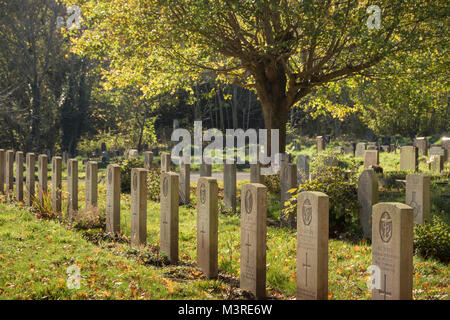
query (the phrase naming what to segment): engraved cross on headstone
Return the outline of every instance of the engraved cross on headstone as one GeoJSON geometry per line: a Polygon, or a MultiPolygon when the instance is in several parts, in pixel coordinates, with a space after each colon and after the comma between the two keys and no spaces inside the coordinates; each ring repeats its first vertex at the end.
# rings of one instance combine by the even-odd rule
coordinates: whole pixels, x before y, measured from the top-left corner
{"type": "Polygon", "coordinates": [[[206,232],[204,229],[204,225],[202,222],[201,227],[202,227],[200,232],[202,235],[201,234],[202,238],[202,248],[204,248],[204,236],[206,232]]]}
{"type": "Polygon", "coordinates": [[[384,295],[384,300],[386,300],[386,296],[391,296],[391,292],[388,292],[387,289],[386,284],[387,286],[387,276],[385,273],[384,278],[384,289],[379,289],[379,293],[384,295]]]}
{"type": "Polygon", "coordinates": [[[248,238],[247,243],[244,244],[247,246],[247,262],[245,263],[249,264],[249,251],[251,244],[249,240],[249,235],[251,234],[247,233],[248,237],[246,238],[248,238]]]}
{"type": "Polygon", "coordinates": [[[307,287],[307,272],[308,268],[311,268],[311,265],[308,265],[307,259],[308,255],[308,253],[306,253],[306,260],[304,264],[303,262],[303,266],[305,269],[306,274],[305,277],[305,284],[307,287]]]}

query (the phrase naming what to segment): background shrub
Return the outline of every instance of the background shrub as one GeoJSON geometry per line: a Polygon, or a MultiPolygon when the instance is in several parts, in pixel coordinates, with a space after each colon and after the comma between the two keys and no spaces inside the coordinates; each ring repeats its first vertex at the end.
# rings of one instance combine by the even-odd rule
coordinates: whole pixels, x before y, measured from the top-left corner
{"type": "Polygon", "coordinates": [[[159,167],[155,168],[153,168],[149,170],[147,180],[148,194],[148,198],[153,201],[159,201],[160,199],[160,177],[161,171],[159,167]]]}
{"type": "Polygon", "coordinates": [[[415,252],[426,258],[432,257],[442,261],[442,262],[446,263],[450,262],[450,226],[445,223],[439,216],[433,216],[432,222],[421,225],[416,225],[415,229],[414,246],[415,252]]]}
{"type": "Polygon", "coordinates": [[[131,170],[134,168],[143,168],[144,164],[142,160],[138,159],[125,159],[120,163],[121,169],[121,192],[124,193],[129,193],[131,189],[131,170]]]}

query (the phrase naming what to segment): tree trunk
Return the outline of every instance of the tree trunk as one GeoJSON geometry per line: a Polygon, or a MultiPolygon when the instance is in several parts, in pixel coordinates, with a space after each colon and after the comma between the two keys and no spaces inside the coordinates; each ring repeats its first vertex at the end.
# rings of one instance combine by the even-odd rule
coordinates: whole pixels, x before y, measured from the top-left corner
{"type": "Polygon", "coordinates": [[[264,103],[261,101],[263,112],[265,127],[267,130],[267,143],[270,156],[272,151],[270,150],[271,144],[271,129],[279,129],[279,152],[284,153],[286,149],[286,127],[288,115],[288,109],[282,106],[279,107],[270,103],[264,103]]]}

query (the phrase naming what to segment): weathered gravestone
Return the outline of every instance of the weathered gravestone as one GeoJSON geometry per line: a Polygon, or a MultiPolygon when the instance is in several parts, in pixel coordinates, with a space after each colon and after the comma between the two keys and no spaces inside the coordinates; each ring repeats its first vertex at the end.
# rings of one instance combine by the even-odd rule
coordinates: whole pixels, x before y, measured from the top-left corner
{"type": "Polygon", "coordinates": [[[67,219],[69,220],[73,219],[73,215],[78,209],[78,163],[77,159],[69,159],[68,161],[67,168],[68,184],[67,188],[68,192],[68,206],[67,219]]]}
{"type": "Polygon", "coordinates": [[[55,212],[59,215],[61,214],[62,204],[62,164],[63,160],[62,157],[56,157],[56,156],[52,158],[52,175],[51,179],[52,185],[52,207],[55,212]]]}
{"type": "Polygon", "coordinates": [[[225,162],[224,167],[224,173],[223,177],[224,181],[224,203],[225,209],[229,210],[236,211],[236,194],[237,190],[236,185],[236,163],[230,164],[226,164],[225,162]]]}
{"type": "Polygon", "coordinates": [[[344,146],[343,150],[344,154],[345,154],[349,155],[354,156],[355,152],[355,150],[353,146],[354,145],[347,145],[345,146],[344,146]]]}
{"type": "Polygon", "coordinates": [[[13,171],[14,165],[14,152],[13,150],[10,150],[6,151],[6,160],[5,171],[6,191],[7,193],[11,193],[13,192],[14,184],[14,175],[13,171]]]}
{"type": "MultiPolygon", "coordinates": [[[[284,207],[284,201],[285,203],[287,197],[286,194],[289,189],[286,183],[287,180],[289,175],[289,167],[288,169],[289,161],[289,154],[287,153],[281,153],[277,155],[279,160],[279,164],[280,172],[279,170],[280,180],[280,195],[281,209],[285,208],[284,207]]],[[[281,218],[282,222],[284,223],[288,222],[285,219],[284,215],[282,213],[281,218]]]]}
{"type": "Polygon", "coordinates": [[[161,154],[161,173],[168,172],[172,171],[171,170],[171,157],[170,153],[164,152],[162,153],[161,154]]]}
{"type": "Polygon", "coordinates": [[[131,172],[131,244],[134,246],[140,246],[146,244],[147,227],[147,170],[140,168],[133,168],[131,172]]]}
{"type": "Polygon", "coordinates": [[[107,166],[106,203],[106,233],[113,234],[118,234],[120,231],[120,194],[121,190],[120,169],[121,169],[120,165],[112,164],[107,166]]]}
{"type": "Polygon", "coordinates": [[[139,153],[137,149],[130,149],[128,153],[128,158],[131,159],[138,159],[139,155],[139,153]]]}
{"type": "Polygon", "coordinates": [[[378,150],[378,146],[377,142],[368,142],[367,145],[367,150],[378,150]]]}
{"type": "Polygon", "coordinates": [[[414,139],[414,143],[413,145],[418,149],[418,153],[420,156],[429,154],[428,153],[428,143],[426,138],[424,137],[418,137],[414,139]]]}
{"type": "Polygon", "coordinates": [[[42,204],[44,200],[44,196],[46,196],[48,192],[48,156],[44,154],[42,154],[38,156],[38,196],[42,204]]]}
{"type": "Polygon", "coordinates": [[[86,201],[86,208],[92,207],[96,207],[98,199],[98,166],[97,162],[93,161],[86,162],[86,174],[85,181],[86,193],[85,197],[86,201]]]}
{"type": "Polygon", "coordinates": [[[165,172],[161,173],[160,190],[161,188],[160,204],[160,248],[168,257],[170,262],[174,264],[178,263],[179,239],[179,179],[178,174],[171,172],[165,172]]]}
{"type": "Polygon", "coordinates": [[[325,193],[305,191],[298,194],[297,201],[297,270],[296,297],[300,300],[326,300],[328,297],[328,244],[329,222],[329,198],[325,193]]]}
{"type": "Polygon", "coordinates": [[[417,148],[413,146],[402,146],[400,150],[400,170],[403,171],[417,171],[418,163],[418,155],[417,148]]]}
{"type": "Polygon", "coordinates": [[[446,151],[442,146],[438,145],[432,145],[430,148],[430,156],[434,156],[437,155],[445,157],[446,151]]]}
{"type": "Polygon", "coordinates": [[[144,154],[144,168],[148,170],[150,170],[152,168],[153,164],[153,152],[149,151],[145,151],[144,154]]]}
{"type": "Polygon", "coordinates": [[[443,171],[444,167],[444,157],[439,155],[435,155],[430,157],[430,170],[434,172],[440,173],[443,171]]]}
{"type": "Polygon", "coordinates": [[[375,284],[372,288],[372,300],[407,300],[412,299],[413,269],[413,211],[411,207],[401,203],[380,203],[373,206],[372,227],[372,265],[377,266],[380,272],[374,274],[375,278],[375,284]]]}
{"type": "Polygon", "coordinates": [[[216,179],[208,177],[202,177],[198,179],[197,188],[197,263],[204,273],[209,278],[216,278],[218,275],[218,187],[216,179]]]}
{"type": "Polygon", "coordinates": [[[241,289],[248,290],[252,292],[258,300],[264,298],[266,294],[266,240],[267,192],[266,187],[261,184],[246,184],[242,186],[241,197],[241,226],[240,285],[241,289]]]}
{"type": "Polygon", "coordinates": [[[298,155],[297,161],[298,175],[298,184],[302,184],[307,182],[309,179],[310,175],[309,160],[309,156],[305,155],[298,155]]]}
{"type": "Polygon", "coordinates": [[[6,154],[4,149],[0,149],[0,192],[4,194],[5,192],[5,188],[4,186],[5,182],[5,174],[6,158],[6,154]]]}
{"type": "Polygon", "coordinates": [[[180,194],[180,203],[185,205],[189,203],[190,201],[190,164],[184,164],[180,158],[180,172],[179,176],[180,194]]]}
{"type": "Polygon", "coordinates": [[[362,142],[358,142],[360,143],[357,143],[356,148],[355,157],[362,158],[364,158],[364,154],[366,149],[366,143],[362,142]]]}
{"type": "Polygon", "coordinates": [[[410,206],[413,210],[414,218],[414,222],[418,224],[423,224],[426,222],[430,222],[430,214],[431,206],[430,199],[431,177],[427,175],[421,174],[410,174],[406,176],[406,199],[405,203],[410,206]]]}
{"type": "Polygon", "coordinates": [[[450,161],[450,137],[443,137],[442,140],[442,146],[445,150],[446,149],[444,162],[450,161]]]}
{"type": "Polygon", "coordinates": [[[368,168],[371,166],[378,166],[379,164],[379,154],[378,150],[365,150],[364,157],[364,168],[368,168]]]}
{"type": "MultiPolygon", "coordinates": [[[[297,165],[289,163],[284,168],[281,183],[284,187],[284,194],[282,194],[281,202],[281,208],[283,209],[286,207],[285,202],[289,200],[292,195],[289,190],[293,188],[297,188],[297,165]]],[[[281,219],[284,224],[293,228],[295,224],[295,215],[287,216],[283,213],[281,213],[281,219]]]]}
{"type": "Polygon", "coordinates": [[[254,164],[250,164],[250,183],[262,183],[261,168],[261,167],[260,163],[256,163],[254,164]]]}
{"type": "Polygon", "coordinates": [[[33,200],[35,196],[35,154],[33,153],[27,153],[26,156],[26,197],[25,202],[27,206],[31,206],[33,202],[33,200]]]}
{"type": "Polygon", "coordinates": [[[23,162],[24,156],[23,152],[17,150],[15,159],[16,165],[16,173],[15,177],[16,185],[15,193],[16,197],[16,201],[21,202],[23,201],[23,162]]]}
{"type": "Polygon", "coordinates": [[[316,149],[318,153],[324,150],[325,150],[326,146],[325,140],[323,136],[317,136],[316,139],[316,149]]]}
{"type": "Polygon", "coordinates": [[[372,209],[374,204],[378,203],[378,180],[375,174],[373,169],[365,169],[361,174],[358,180],[358,200],[360,204],[359,217],[360,223],[362,227],[363,231],[363,237],[370,239],[372,232],[372,228],[371,224],[372,220],[372,209]]]}
{"type": "Polygon", "coordinates": [[[207,158],[204,158],[202,163],[200,165],[200,177],[211,177],[212,175],[212,168],[211,159],[207,158]]]}

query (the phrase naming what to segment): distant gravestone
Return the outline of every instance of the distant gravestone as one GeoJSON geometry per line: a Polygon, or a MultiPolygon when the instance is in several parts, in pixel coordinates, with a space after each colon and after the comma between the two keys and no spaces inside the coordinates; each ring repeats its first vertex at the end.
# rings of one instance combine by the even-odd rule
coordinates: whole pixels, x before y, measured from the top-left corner
{"type": "MultiPolygon", "coordinates": [[[[279,156],[279,163],[280,169],[279,173],[280,177],[280,195],[281,209],[285,208],[284,207],[284,203],[286,200],[286,195],[288,188],[286,181],[288,179],[289,173],[288,164],[289,166],[289,154],[285,153],[281,153],[277,156],[279,156]]],[[[286,222],[283,215],[282,214],[281,219],[284,222],[286,222]]]]}
{"type": "Polygon", "coordinates": [[[67,162],[69,158],[68,152],[67,151],[63,151],[63,158],[62,156],[64,164],[67,164],[67,162]]]}
{"type": "Polygon", "coordinates": [[[334,152],[338,154],[343,154],[344,152],[344,148],[342,146],[338,146],[334,148],[334,152]]]}
{"type": "Polygon", "coordinates": [[[13,192],[14,184],[14,175],[13,171],[14,165],[14,152],[13,150],[10,150],[6,151],[6,160],[5,171],[6,191],[7,193],[11,193],[13,192]]]}
{"type": "Polygon", "coordinates": [[[197,188],[197,264],[208,278],[216,278],[218,275],[218,187],[216,179],[208,177],[202,177],[198,179],[197,188]]]}
{"type": "Polygon", "coordinates": [[[26,156],[26,195],[25,202],[27,206],[31,206],[33,202],[33,200],[35,196],[35,154],[33,153],[27,153],[26,156]]]}
{"type": "Polygon", "coordinates": [[[402,203],[380,203],[373,206],[372,229],[372,265],[377,266],[380,272],[374,276],[378,278],[377,285],[373,286],[372,291],[372,300],[408,300],[412,299],[413,270],[413,215],[412,208],[402,203]]]}
{"type": "Polygon", "coordinates": [[[364,154],[364,168],[368,168],[371,166],[378,166],[379,164],[379,154],[378,150],[366,150],[364,154]]]}
{"type": "Polygon", "coordinates": [[[325,140],[323,136],[317,136],[316,139],[316,150],[318,153],[324,150],[325,150],[326,146],[325,140]]]}
{"type": "Polygon", "coordinates": [[[190,164],[186,164],[181,161],[180,162],[180,179],[179,183],[180,189],[180,203],[185,205],[189,203],[190,201],[190,164]]]}
{"type": "Polygon", "coordinates": [[[63,161],[62,157],[56,157],[56,156],[52,158],[52,175],[51,179],[52,185],[52,207],[55,212],[60,216],[62,208],[62,163],[63,161]]]}
{"type": "Polygon", "coordinates": [[[446,150],[444,162],[446,162],[450,161],[450,137],[443,137],[442,140],[442,147],[446,150]]]}
{"type": "Polygon", "coordinates": [[[367,150],[378,150],[378,146],[377,142],[368,142],[367,145],[367,150]]]}
{"type": "Polygon", "coordinates": [[[328,244],[329,222],[329,198],[325,193],[305,191],[298,194],[297,201],[297,274],[296,297],[300,300],[326,300],[328,297],[328,244]]]}
{"type": "Polygon", "coordinates": [[[203,161],[200,165],[200,177],[211,177],[212,175],[212,164],[209,164],[206,162],[210,162],[211,159],[203,159],[203,161]]]}
{"type": "Polygon", "coordinates": [[[250,183],[262,183],[261,168],[261,167],[260,163],[256,163],[254,164],[250,164],[250,183]]]}
{"type": "Polygon", "coordinates": [[[92,207],[96,207],[98,199],[98,163],[94,161],[90,161],[86,163],[86,174],[85,181],[86,193],[85,197],[86,201],[86,208],[92,207]]]}
{"type": "Polygon", "coordinates": [[[128,153],[128,158],[131,159],[138,159],[139,155],[139,153],[137,149],[130,149],[128,153]]]}
{"type": "Polygon", "coordinates": [[[418,155],[422,156],[423,155],[427,155],[428,153],[428,143],[426,138],[424,137],[418,137],[414,139],[414,146],[417,147],[418,151],[418,155]]]}
{"type": "Polygon", "coordinates": [[[235,163],[231,164],[226,164],[225,162],[224,167],[224,173],[223,177],[224,183],[224,205],[226,210],[236,211],[236,194],[237,190],[236,183],[236,176],[237,172],[235,163]]]}
{"type": "MultiPolygon", "coordinates": [[[[297,182],[297,165],[289,163],[284,168],[283,177],[281,182],[286,187],[284,188],[285,192],[282,198],[281,209],[285,208],[285,202],[289,200],[292,195],[288,190],[298,187],[297,182]]],[[[294,227],[295,223],[295,215],[291,215],[290,217],[285,216],[285,214],[281,212],[281,219],[284,224],[290,227],[294,227]]]]}
{"type": "Polygon", "coordinates": [[[152,168],[153,160],[153,152],[149,151],[145,151],[144,154],[144,168],[148,170],[150,170],[152,168]]]}
{"type": "Polygon", "coordinates": [[[241,289],[248,290],[252,292],[258,300],[264,298],[266,294],[266,240],[267,192],[266,187],[261,184],[246,184],[242,186],[241,197],[241,243],[240,266],[240,285],[241,289]]]}
{"type": "Polygon", "coordinates": [[[106,233],[113,234],[118,234],[120,231],[120,186],[120,172],[121,166],[114,164],[112,164],[107,166],[106,203],[106,233]]]}
{"type": "Polygon", "coordinates": [[[348,146],[344,146],[343,150],[344,154],[354,156],[355,152],[353,145],[346,145],[348,146]]]}
{"type": "Polygon", "coordinates": [[[171,156],[170,153],[164,152],[162,153],[161,154],[161,173],[168,172],[172,171],[171,170],[171,166],[170,164],[171,160],[171,156]]]}
{"type": "Polygon", "coordinates": [[[4,149],[0,149],[0,192],[4,194],[5,192],[5,186],[4,188],[5,182],[5,174],[6,158],[6,154],[4,149]]]}
{"type": "Polygon", "coordinates": [[[131,172],[131,244],[134,246],[141,246],[146,244],[147,226],[147,170],[140,168],[133,168],[131,172]]]}
{"type": "Polygon", "coordinates": [[[42,154],[38,156],[38,193],[39,199],[42,204],[44,200],[44,196],[47,194],[48,190],[48,156],[44,154],[42,154]]]}
{"type": "Polygon", "coordinates": [[[418,155],[417,148],[413,146],[405,146],[400,148],[400,170],[403,171],[417,171],[418,163],[418,155]]]}
{"type": "Polygon", "coordinates": [[[431,197],[430,193],[431,187],[431,177],[427,175],[421,174],[410,174],[406,176],[406,199],[405,203],[410,206],[413,210],[414,218],[414,222],[421,225],[426,222],[430,222],[431,214],[430,212],[431,208],[431,197]]]}
{"type": "Polygon", "coordinates": [[[373,169],[365,169],[361,174],[358,180],[358,200],[360,204],[359,217],[360,223],[362,227],[363,231],[363,236],[368,239],[370,239],[372,230],[371,221],[372,223],[372,208],[378,201],[378,181],[373,169]]]}
{"type": "Polygon", "coordinates": [[[173,264],[178,263],[179,239],[179,179],[178,174],[171,172],[165,172],[161,174],[160,190],[161,188],[160,205],[160,250],[168,255],[169,261],[173,264]]]}
{"type": "Polygon", "coordinates": [[[444,157],[446,152],[444,151],[446,151],[442,146],[438,145],[434,145],[430,147],[430,156],[433,156],[438,155],[444,157]]]}
{"type": "Polygon", "coordinates": [[[15,193],[16,197],[16,201],[21,202],[24,200],[23,187],[23,165],[24,155],[22,151],[18,151],[17,150],[15,159],[16,165],[16,173],[15,177],[16,185],[15,193]]]}
{"type": "Polygon", "coordinates": [[[297,161],[298,175],[298,184],[302,184],[307,182],[309,180],[310,174],[309,160],[309,156],[305,155],[298,155],[297,161]]]}
{"type": "Polygon", "coordinates": [[[359,143],[358,142],[356,146],[355,157],[361,158],[364,158],[364,154],[366,149],[366,143],[362,142],[359,143]]]}
{"type": "Polygon", "coordinates": [[[78,163],[77,159],[69,159],[67,165],[68,187],[68,206],[67,219],[72,221],[73,215],[78,209],[78,163]]]}
{"type": "Polygon", "coordinates": [[[444,157],[439,155],[435,155],[430,157],[430,170],[433,172],[440,173],[443,171],[444,167],[444,157]]]}

